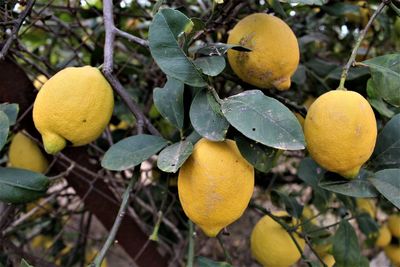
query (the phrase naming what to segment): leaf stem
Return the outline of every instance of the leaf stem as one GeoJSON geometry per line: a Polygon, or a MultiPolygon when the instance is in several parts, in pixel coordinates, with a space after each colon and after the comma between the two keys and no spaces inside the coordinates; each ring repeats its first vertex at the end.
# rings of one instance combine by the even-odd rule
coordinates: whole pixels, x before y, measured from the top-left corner
{"type": "Polygon", "coordinates": [[[343,68],[340,81],[339,86],[336,90],[347,90],[344,86],[346,79],[348,75],[348,71],[355,61],[357,54],[357,52],[361,43],[369,29],[376,17],[380,14],[384,7],[390,3],[392,1],[388,0],[383,0],[380,4],[377,9],[373,14],[365,27],[360,33],[359,37],[357,39],[349,59],[345,66],[343,68]]]}
{"type": "Polygon", "coordinates": [[[225,256],[226,262],[229,262],[227,263],[232,264],[232,259],[229,253],[229,252],[224,245],[221,235],[218,235],[217,238],[218,241],[223,250],[225,256]]]}
{"type": "Polygon", "coordinates": [[[189,231],[188,236],[189,240],[188,253],[188,258],[187,267],[193,267],[194,261],[194,226],[192,221],[190,220],[188,221],[189,227],[189,231]]]}

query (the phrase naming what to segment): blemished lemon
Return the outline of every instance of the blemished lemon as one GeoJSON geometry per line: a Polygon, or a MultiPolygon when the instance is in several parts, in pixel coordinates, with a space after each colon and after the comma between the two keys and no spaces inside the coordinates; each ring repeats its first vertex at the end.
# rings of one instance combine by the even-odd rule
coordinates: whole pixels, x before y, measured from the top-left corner
{"type": "Polygon", "coordinates": [[[179,198],[185,213],[192,221],[202,229],[207,236],[214,237],[218,234],[220,230],[235,221],[241,216],[248,205],[254,188],[254,169],[241,155],[235,142],[231,140],[226,140],[222,142],[213,142],[203,138],[195,145],[193,153],[183,165],[179,171],[178,180],[178,188],[179,198]]]}
{"type": "Polygon", "coordinates": [[[333,256],[334,255],[329,254],[325,255],[322,259],[323,261],[327,266],[328,267],[333,267],[335,263],[335,260],[333,256]]]}
{"type": "Polygon", "coordinates": [[[351,179],[355,177],[359,172],[360,168],[370,157],[373,151],[375,145],[377,133],[377,125],[373,110],[366,99],[355,91],[334,90],[326,93],[317,98],[310,108],[307,114],[304,125],[304,129],[307,148],[312,158],[320,165],[324,168],[332,172],[336,172],[346,178],[351,179]]]}
{"type": "Polygon", "coordinates": [[[391,244],[383,248],[386,255],[389,259],[396,267],[400,267],[400,245],[398,244],[391,244]]]}
{"type": "Polygon", "coordinates": [[[47,160],[38,146],[35,142],[21,132],[18,132],[12,139],[9,150],[8,155],[9,159],[7,164],[11,167],[19,168],[29,170],[34,172],[43,173],[47,170],[48,166],[48,162],[47,160]]]}
{"type": "Polygon", "coordinates": [[[362,212],[364,212],[368,213],[371,217],[371,218],[375,218],[376,216],[376,207],[373,199],[367,198],[357,198],[356,201],[357,208],[362,212]]]}
{"type": "Polygon", "coordinates": [[[388,245],[390,243],[391,239],[391,233],[387,225],[382,225],[379,230],[379,234],[377,239],[375,243],[377,247],[384,247],[388,245]]]}
{"type": "Polygon", "coordinates": [[[400,238],[400,213],[396,213],[398,214],[393,214],[389,216],[388,221],[388,226],[390,231],[392,235],[398,238],[400,238]]]}
{"type": "MultiPolygon", "coordinates": [[[[251,251],[254,258],[265,267],[289,267],[300,259],[301,255],[292,239],[285,229],[277,222],[267,215],[264,215],[257,223],[253,229],[251,235],[251,251]]],[[[295,233],[294,236],[301,249],[303,250],[306,242],[295,233]]],[[[278,212],[273,214],[276,216],[287,216],[287,212],[278,212]]]]}
{"type": "Polygon", "coordinates": [[[55,154],[63,149],[66,145],[68,140],[74,146],[79,146],[87,144],[97,139],[107,125],[111,117],[113,109],[114,103],[112,88],[98,69],[90,66],[82,67],[69,67],[60,71],[52,77],[43,85],[36,98],[33,109],[33,119],[36,127],[41,134],[46,152],[51,154],[55,154]]]}
{"type": "Polygon", "coordinates": [[[250,52],[241,52],[232,49],[228,50],[228,60],[233,70],[239,78],[252,85],[262,88],[270,88],[274,87],[280,90],[286,90],[290,88],[291,82],[290,78],[296,70],[299,63],[299,46],[295,35],[291,29],[284,21],[277,17],[263,13],[255,13],[240,20],[229,33],[228,44],[234,44],[243,46],[253,50],[250,52]]]}

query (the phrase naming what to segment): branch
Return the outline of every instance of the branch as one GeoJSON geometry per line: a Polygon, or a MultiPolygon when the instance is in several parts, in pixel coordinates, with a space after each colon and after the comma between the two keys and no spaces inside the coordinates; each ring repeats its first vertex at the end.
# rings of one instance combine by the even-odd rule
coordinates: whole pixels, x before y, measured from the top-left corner
{"type": "Polygon", "coordinates": [[[23,11],[20,14],[18,18],[14,23],[14,26],[8,38],[2,48],[0,52],[0,60],[4,59],[11,45],[15,39],[17,39],[18,32],[24,21],[27,16],[33,7],[35,0],[30,0],[23,11]]]}
{"type": "Polygon", "coordinates": [[[146,40],[140,38],[131,34],[121,30],[117,28],[114,29],[114,30],[117,35],[125,38],[132,42],[133,42],[147,48],[149,47],[149,42],[146,40]]]}

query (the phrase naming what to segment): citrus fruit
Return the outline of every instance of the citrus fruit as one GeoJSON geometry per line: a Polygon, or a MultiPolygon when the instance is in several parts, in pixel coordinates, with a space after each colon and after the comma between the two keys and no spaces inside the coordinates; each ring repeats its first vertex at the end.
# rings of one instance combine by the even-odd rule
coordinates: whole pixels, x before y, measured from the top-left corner
{"type": "Polygon", "coordinates": [[[49,79],[42,87],[38,94],[34,103],[33,112],[33,119],[36,127],[41,134],[46,152],[53,154],[57,153],[65,147],[67,142],[71,142],[73,146],[79,146],[87,144],[95,140],[101,134],[111,118],[114,104],[112,88],[98,69],[90,66],[82,67],[69,67],[62,70],[49,79]]]}
{"type": "Polygon", "coordinates": [[[357,198],[356,201],[357,208],[362,212],[368,213],[371,217],[371,218],[375,218],[376,216],[376,207],[374,202],[373,199],[363,198],[357,198]]]}
{"type": "Polygon", "coordinates": [[[304,125],[304,132],[308,150],[312,158],[320,165],[331,172],[335,172],[349,179],[354,178],[359,172],[360,167],[368,160],[372,153],[375,145],[377,133],[377,125],[373,110],[365,98],[353,91],[338,90],[334,90],[326,93],[317,98],[310,108],[307,114],[304,125]]]}
{"type": "Polygon", "coordinates": [[[390,243],[391,239],[391,234],[389,229],[387,225],[382,225],[379,230],[379,234],[375,244],[379,247],[384,247],[388,245],[390,243]]]}
{"type": "Polygon", "coordinates": [[[7,164],[11,167],[26,169],[35,172],[43,173],[47,170],[48,166],[48,162],[46,158],[45,158],[37,144],[32,140],[21,132],[18,132],[12,139],[9,150],[8,155],[9,159],[7,164]]]}
{"type": "Polygon", "coordinates": [[[232,49],[228,50],[228,60],[233,70],[237,76],[247,83],[262,88],[269,88],[274,87],[280,90],[286,90],[290,88],[291,82],[290,78],[296,70],[299,63],[299,46],[295,35],[288,25],[282,20],[277,17],[263,13],[255,13],[240,20],[229,33],[228,44],[240,45],[251,49],[250,53],[238,51],[232,49]]]}
{"type": "Polygon", "coordinates": [[[400,214],[393,214],[389,216],[388,221],[388,226],[390,231],[392,235],[398,238],[400,238],[400,214]]]}
{"type": "Polygon", "coordinates": [[[195,146],[192,154],[180,169],[178,177],[178,188],[179,198],[185,213],[190,219],[202,229],[207,236],[215,237],[222,228],[230,224],[239,218],[246,208],[250,200],[254,187],[254,169],[241,155],[234,141],[230,140],[226,140],[222,142],[213,142],[203,138],[195,146]]]}
{"type": "MultiPolygon", "coordinates": [[[[287,232],[279,223],[275,221],[269,216],[265,214],[257,223],[253,229],[251,235],[251,250],[253,257],[265,267],[285,267],[290,266],[299,260],[301,256],[295,244],[287,232]]],[[[304,249],[305,241],[296,234],[293,235],[301,248],[304,249]]],[[[276,216],[288,216],[286,212],[278,212],[273,214],[276,216]]],[[[296,221],[292,221],[293,225],[296,221]]]]}
{"type": "Polygon", "coordinates": [[[325,263],[327,267],[333,267],[335,263],[335,260],[333,256],[334,255],[328,254],[326,255],[322,258],[322,259],[324,263],[325,263]]]}
{"type": "Polygon", "coordinates": [[[398,244],[391,244],[383,248],[386,255],[389,259],[396,267],[400,267],[400,245],[398,244]]]}
{"type": "Polygon", "coordinates": [[[40,90],[44,83],[48,80],[46,76],[42,74],[41,74],[39,75],[35,78],[35,79],[33,83],[34,87],[38,90],[40,90]]]}

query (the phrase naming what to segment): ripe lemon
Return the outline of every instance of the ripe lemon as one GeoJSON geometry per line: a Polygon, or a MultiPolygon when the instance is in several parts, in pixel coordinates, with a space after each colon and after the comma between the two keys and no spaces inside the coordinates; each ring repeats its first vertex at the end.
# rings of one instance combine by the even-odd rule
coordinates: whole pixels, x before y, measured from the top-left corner
{"type": "Polygon", "coordinates": [[[392,244],[385,247],[384,246],[384,251],[386,255],[393,264],[394,265],[398,267],[400,267],[400,245],[398,244],[396,245],[392,244]]]}
{"type": "Polygon", "coordinates": [[[362,212],[368,213],[371,217],[371,218],[375,218],[376,216],[376,207],[374,202],[373,199],[365,198],[357,198],[356,201],[357,208],[362,212]]]}
{"type": "Polygon", "coordinates": [[[354,178],[359,172],[360,167],[368,160],[372,153],[376,142],[377,130],[376,120],[372,109],[366,99],[356,92],[340,90],[334,90],[326,93],[317,98],[313,104],[311,105],[305,120],[304,127],[305,137],[308,150],[312,158],[320,165],[324,168],[330,171],[335,172],[349,179],[354,178]]]}
{"type": "Polygon", "coordinates": [[[21,132],[18,132],[12,139],[9,150],[9,155],[8,165],[11,167],[26,169],[35,172],[43,173],[47,170],[48,166],[48,162],[46,158],[45,158],[37,144],[32,140],[21,132]]]}
{"type": "Polygon", "coordinates": [[[400,214],[393,214],[389,216],[388,221],[388,226],[390,231],[392,235],[398,238],[400,238],[400,214]]]}
{"type": "Polygon", "coordinates": [[[54,154],[62,150],[66,145],[67,141],[71,142],[74,146],[79,146],[87,144],[95,140],[102,132],[107,125],[111,117],[114,104],[112,88],[98,69],[90,66],[82,67],[70,67],[62,70],[49,79],[43,86],[39,92],[36,98],[33,109],[33,119],[36,127],[41,134],[46,152],[54,154]]]}
{"type": "Polygon", "coordinates": [[[274,16],[263,13],[256,13],[242,18],[229,33],[228,43],[233,44],[240,45],[251,49],[251,52],[241,52],[230,49],[228,52],[228,60],[234,72],[244,81],[255,86],[262,88],[269,88],[274,87],[280,90],[285,90],[289,89],[291,83],[290,78],[296,70],[299,63],[299,46],[295,35],[288,25],[280,19],[274,16]]]}
{"type": "Polygon", "coordinates": [[[250,200],[254,187],[254,169],[241,155],[234,141],[230,140],[226,140],[222,142],[212,142],[203,138],[195,145],[193,153],[181,168],[178,177],[178,188],[179,198],[185,213],[190,219],[202,229],[207,236],[211,237],[215,237],[222,228],[230,224],[236,220],[242,215],[250,200]]]}
{"type": "Polygon", "coordinates": [[[34,87],[38,90],[40,90],[44,83],[48,80],[46,76],[42,74],[41,74],[39,75],[35,78],[35,79],[33,83],[34,87]]]}
{"type": "MultiPolygon", "coordinates": [[[[290,266],[299,260],[301,256],[295,244],[285,229],[280,224],[276,222],[270,217],[266,215],[259,220],[253,229],[251,235],[251,250],[253,257],[265,267],[285,267],[290,266]]],[[[294,235],[297,242],[303,250],[306,242],[296,234],[294,235]]],[[[276,216],[287,216],[287,212],[278,212],[273,214],[276,216]]]]}
{"type": "Polygon", "coordinates": [[[333,267],[335,263],[335,260],[333,256],[334,255],[329,254],[325,255],[322,259],[323,261],[327,266],[328,267],[333,267]]]}
{"type": "Polygon", "coordinates": [[[377,247],[384,247],[388,245],[390,243],[391,239],[391,234],[389,229],[387,225],[382,225],[379,230],[379,234],[377,239],[375,243],[377,247]]]}

